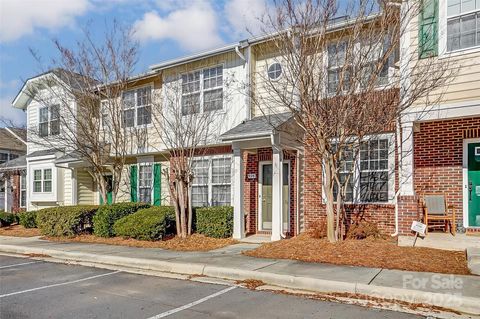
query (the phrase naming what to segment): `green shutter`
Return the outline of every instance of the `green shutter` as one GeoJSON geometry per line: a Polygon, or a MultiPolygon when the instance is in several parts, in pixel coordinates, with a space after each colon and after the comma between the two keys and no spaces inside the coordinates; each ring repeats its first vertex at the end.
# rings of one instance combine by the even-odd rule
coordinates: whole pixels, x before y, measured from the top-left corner
{"type": "Polygon", "coordinates": [[[138,169],[137,165],[131,165],[130,168],[130,188],[131,198],[131,202],[137,202],[137,173],[138,169]]]}
{"type": "Polygon", "coordinates": [[[438,52],[438,0],[423,0],[421,4],[421,10],[419,16],[419,57],[422,58],[437,56],[438,52]]]}
{"type": "Polygon", "coordinates": [[[153,192],[154,190],[153,199],[153,205],[158,206],[162,205],[161,204],[161,164],[157,163],[155,163],[153,169],[153,192]]]}

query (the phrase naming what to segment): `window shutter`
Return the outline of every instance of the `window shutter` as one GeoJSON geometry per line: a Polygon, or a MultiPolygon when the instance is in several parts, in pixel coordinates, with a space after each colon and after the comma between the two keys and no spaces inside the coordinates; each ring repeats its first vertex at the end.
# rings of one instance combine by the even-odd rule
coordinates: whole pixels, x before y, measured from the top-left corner
{"type": "Polygon", "coordinates": [[[131,165],[130,168],[130,188],[131,202],[137,202],[137,173],[138,169],[137,165],[131,165]]]}
{"type": "Polygon", "coordinates": [[[162,205],[161,204],[161,164],[157,163],[155,163],[153,168],[153,193],[154,191],[153,198],[153,205],[158,206],[162,205]]]}
{"type": "Polygon", "coordinates": [[[438,0],[423,0],[421,4],[421,8],[419,16],[419,33],[418,37],[419,45],[419,58],[426,58],[430,57],[437,56],[438,52],[438,0]]]}

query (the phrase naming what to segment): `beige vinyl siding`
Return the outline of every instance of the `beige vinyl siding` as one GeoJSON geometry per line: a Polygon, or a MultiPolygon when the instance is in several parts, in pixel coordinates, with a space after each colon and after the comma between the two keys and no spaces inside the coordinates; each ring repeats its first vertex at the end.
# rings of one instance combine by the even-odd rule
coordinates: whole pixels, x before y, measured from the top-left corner
{"type": "Polygon", "coordinates": [[[98,194],[95,190],[93,178],[91,176],[87,171],[79,169],[77,172],[77,190],[78,194],[77,201],[79,205],[91,205],[95,203],[95,194],[98,194]]]}
{"type": "Polygon", "coordinates": [[[69,169],[64,169],[64,181],[63,185],[64,191],[64,205],[71,205],[73,204],[72,183],[72,171],[69,169]]]}

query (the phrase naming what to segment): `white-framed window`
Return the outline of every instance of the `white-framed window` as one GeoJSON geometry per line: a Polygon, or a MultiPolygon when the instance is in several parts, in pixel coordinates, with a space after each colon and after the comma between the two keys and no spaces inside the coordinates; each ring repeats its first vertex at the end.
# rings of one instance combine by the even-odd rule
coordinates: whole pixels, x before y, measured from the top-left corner
{"type": "Polygon", "coordinates": [[[52,191],[52,169],[48,168],[49,169],[37,169],[33,170],[33,192],[36,193],[47,193],[52,191]]]}
{"type": "Polygon", "coordinates": [[[143,87],[123,92],[122,98],[123,104],[123,122],[125,127],[129,127],[142,126],[146,125],[151,124],[152,118],[152,114],[151,98],[152,90],[151,86],[143,87]]]}
{"type": "Polygon", "coordinates": [[[182,108],[182,114],[186,115],[198,113],[202,111],[205,112],[214,111],[223,109],[223,65],[213,67],[186,73],[181,75],[182,87],[182,100],[181,104],[182,108]]]}
{"type": "MultiPolygon", "coordinates": [[[[345,184],[348,177],[348,182],[345,187],[346,193],[344,198],[345,202],[367,203],[387,203],[392,198],[394,183],[394,145],[391,135],[383,135],[371,138],[361,143],[357,159],[354,159],[354,149],[345,150],[342,158],[339,164],[339,175],[341,183],[345,184]]],[[[338,189],[335,185],[334,190],[334,197],[336,198],[338,189]]]]}
{"type": "Polygon", "coordinates": [[[280,63],[277,62],[273,62],[275,63],[270,64],[267,70],[267,74],[270,80],[278,80],[282,74],[282,67],[280,63]]]}
{"type": "Polygon", "coordinates": [[[447,0],[447,52],[470,48],[480,46],[480,0],[447,0]]]}
{"type": "Polygon", "coordinates": [[[349,89],[350,75],[351,71],[349,66],[345,66],[346,58],[347,42],[341,41],[342,42],[333,43],[327,46],[327,52],[328,65],[327,78],[327,89],[329,94],[332,94],[338,91],[339,89],[340,82],[342,82],[342,87],[339,91],[347,90],[349,89]],[[343,74],[343,80],[341,78],[343,74]]]}
{"type": "Polygon", "coordinates": [[[215,156],[215,157],[196,159],[193,162],[193,169],[194,179],[192,185],[192,205],[195,207],[212,206],[226,206],[231,205],[231,156],[215,156]]]}
{"type": "Polygon", "coordinates": [[[27,184],[26,179],[26,172],[22,172],[20,176],[20,207],[26,207],[26,196],[27,192],[26,189],[27,184]]]}
{"type": "Polygon", "coordinates": [[[46,106],[39,109],[39,136],[42,137],[58,135],[60,132],[60,105],[56,104],[54,105],[46,106]]]}
{"type": "Polygon", "coordinates": [[[152,196],[153,174],[153,163],[139,163],[138,174],[138,195],[139,193],[138,201],[146,203],[152,203],[152,196]]]}

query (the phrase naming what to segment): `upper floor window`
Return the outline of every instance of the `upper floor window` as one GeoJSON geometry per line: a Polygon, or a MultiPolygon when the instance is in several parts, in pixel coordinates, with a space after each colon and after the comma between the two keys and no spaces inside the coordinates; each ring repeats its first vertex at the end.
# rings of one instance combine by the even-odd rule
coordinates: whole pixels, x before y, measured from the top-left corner
{"type": "Polygon", "coordinates": [[[447,51],[452,51],[469,48],[477,46],[480,46],[480,0],[447,0],[447,51]]]}
{"type": "Polygon", "coordinates": [[[332,94],[338,91],[344,91],[349,89],[350,81],[351,67],[346,65],[346,57],[347,43],[344,41],[328,45],[328,56],[327,89],[329,94],[332,94]]]}
{"type": "Polygon", "coordinates": [[[60,105],[53,105],[49,106],[40,108],[39,113],[39,136],[42,137],[58,135],[60,131],[60,105]]]}
{"type": "Polygon", "coordinates": [[[33,192],[37,193],[44,192],[51,192],[52,190],[52,169],[37,169],[33,171],[34,180],[33,183],[33,192]]]}
{"type": "Polygon", "coordinates": [[[147,125],[151,123],[151,115],[152,111],[151,100],[151,87],[147,86],[149,87],[145,87],[127,91],[123,93],[123,119],[125,127],[132,127],[144,125],[147,125]]]}
{"type": "Polygon", "coordinates": [[[201,71],[196,71],[188,73],[182,75],[182,99],[181,103],[182,113],[184,115],[199,113],[201,111],[205,112],[217,110],[221,110],[223,107],[223,66],[212,67],[201,71]]]}
{"type": "Polygon", "coordinates": [[[275,62],[268,67],[267,73],[270,80],[275,80],[279,79],[282,73],[282,67],[280,63],[276,62],[275,62]]]}

